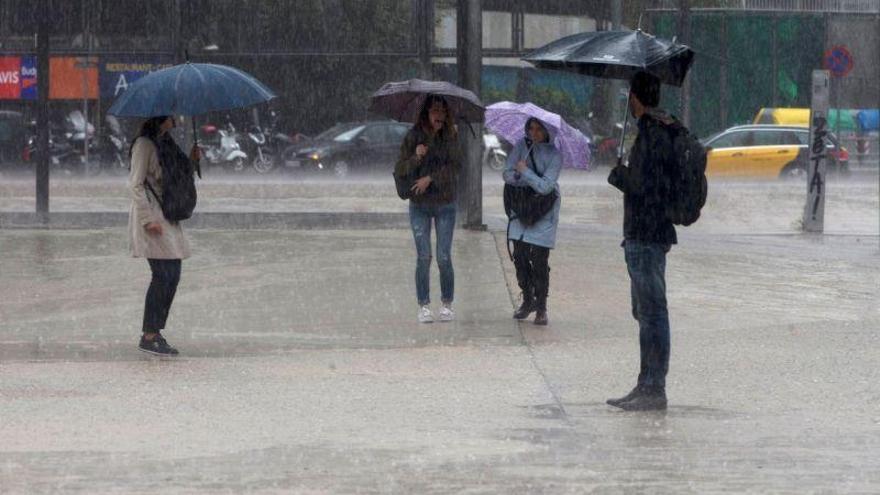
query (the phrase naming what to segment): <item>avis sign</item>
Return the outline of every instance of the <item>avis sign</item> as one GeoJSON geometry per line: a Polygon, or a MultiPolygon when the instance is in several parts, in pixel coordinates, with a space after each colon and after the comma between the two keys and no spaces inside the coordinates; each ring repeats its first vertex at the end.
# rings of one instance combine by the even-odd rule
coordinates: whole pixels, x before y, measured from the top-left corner
{"type": "Polygon", "coordinates": [[[21,57],[0,57],[0,99],[8,100],[11,99],[20,99],[21,95],[21,57]]]}

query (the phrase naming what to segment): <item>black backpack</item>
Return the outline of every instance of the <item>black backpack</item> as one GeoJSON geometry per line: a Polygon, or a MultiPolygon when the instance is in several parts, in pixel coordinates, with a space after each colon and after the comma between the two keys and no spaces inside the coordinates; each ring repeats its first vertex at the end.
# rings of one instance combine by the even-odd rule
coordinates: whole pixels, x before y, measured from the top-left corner
{"type": "MultiPolygon", "coordinates": [[[[525,227],[533,225],[549,213],[553,208],[558,198],[558,193],[554,190],[545,195],[537,192],[529,186],[516,186],[505,184],[503,192],[504,210],[510,220],[518,219],[525,227]]],[[[533,170],[541,177],[543,176],[537,169],[530,150],[529,157],[529,163],[533,166],[533,170]]]]}
{"type": "Polygon", "coordinates": [[[706,175],[707,153],[705,148],[691,132],[676,119],[673,123],[666,126],[669,131],[673,145],[673,157],[666,175],[668,182],[668,194],[666,212],[668,218],[676,225],[689,226],[699,219],[701,211],[707,200],[708,185],[706,175]]]}
{"type": "Polygon", "coordinates": [[[197,170],[195,165],[168,136],[153,141],[157,149],[159,161],[162,171],[162,179],[163,193],[160,198],[156,191],[145,181],[147,187],[159,201],[165,219],[172,223],[191,218],[197,202],[197,195],[194,176],[197,170]]]}

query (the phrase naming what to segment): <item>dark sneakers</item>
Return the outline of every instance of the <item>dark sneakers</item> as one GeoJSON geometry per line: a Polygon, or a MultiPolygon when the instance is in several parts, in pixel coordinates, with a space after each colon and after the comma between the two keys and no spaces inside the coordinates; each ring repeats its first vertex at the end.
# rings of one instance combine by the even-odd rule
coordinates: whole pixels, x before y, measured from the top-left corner
{"type": "Polygon", "coordinates": [[[616,407],[620,407],[620,404],[627,402],[635,398],[639,393],[639,388],[635,387],[630,393],[623,397],[615,399],[609,399],[605,402],[609,405],[616,407]]]}
{"type": "Polygon", "coordinates": [[[617,406],[626,411],[650,411],[667,410],[667,399],[664,393],[654,393],[652,394],[641,394],[629,401],[623,403],[617,406]]]}
{"type": "Polygon", "coordinates": [[[629,395],[619,399],[611,399],[607,401],[608,404],[622,409],[626,411],[646,411],[667,410],[667,399],[664,389],[651,389],[636,387],[629,395]]]}
{"type": "Polygon", "coordinates": [[[523,320],[527,318],[531,313],[535,311],[534,304],[533,302],[528,300],[524,300],[519,309],[516,310],[512,318],[519,320],[523,320]]]}
{"type": "Polygon", "coordinates": [[[162,356],[175,356],[179,354],[178,350],[170,346],[167,342],[161,335],[157,335],[153,340],[147,340],[142,335],[139,345],[139,350],[146,353],[162,356]]]}

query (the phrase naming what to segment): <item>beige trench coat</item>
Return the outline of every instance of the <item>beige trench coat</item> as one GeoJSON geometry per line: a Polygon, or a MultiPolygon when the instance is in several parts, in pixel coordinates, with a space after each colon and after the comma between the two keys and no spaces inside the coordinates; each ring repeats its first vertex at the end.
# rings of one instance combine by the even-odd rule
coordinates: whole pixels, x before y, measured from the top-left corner
{"type": "Polygon", "coordinates": [[[162,182],[162,172],[155,144],[149,138],[139,137],[134,144],[131,160],[131,170],[128,185],[129,194],[132,201],[130,211],[128,228],[131,255],[137,258],[160,259],[185,259],[190,257],[190,246],[179,223],[173,224],[166,220],[162,212],[160,202],[143,183],[148,182],[159,196],[163,195],[162,182]],[[157,222],[163,227],[163,235],[149,234],[144,227],[151,222],[157,222]]]}

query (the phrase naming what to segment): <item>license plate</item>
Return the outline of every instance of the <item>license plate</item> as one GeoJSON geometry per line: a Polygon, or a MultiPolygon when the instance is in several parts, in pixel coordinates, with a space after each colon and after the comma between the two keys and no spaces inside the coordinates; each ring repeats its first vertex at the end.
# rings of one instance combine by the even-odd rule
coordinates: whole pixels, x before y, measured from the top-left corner
{"type": "Polygon", "coordinates": [[[286,163],[287,167],[292,168],[299,168],[302,166],[302,162],[299,160],[288,160],[286,163]]]}

